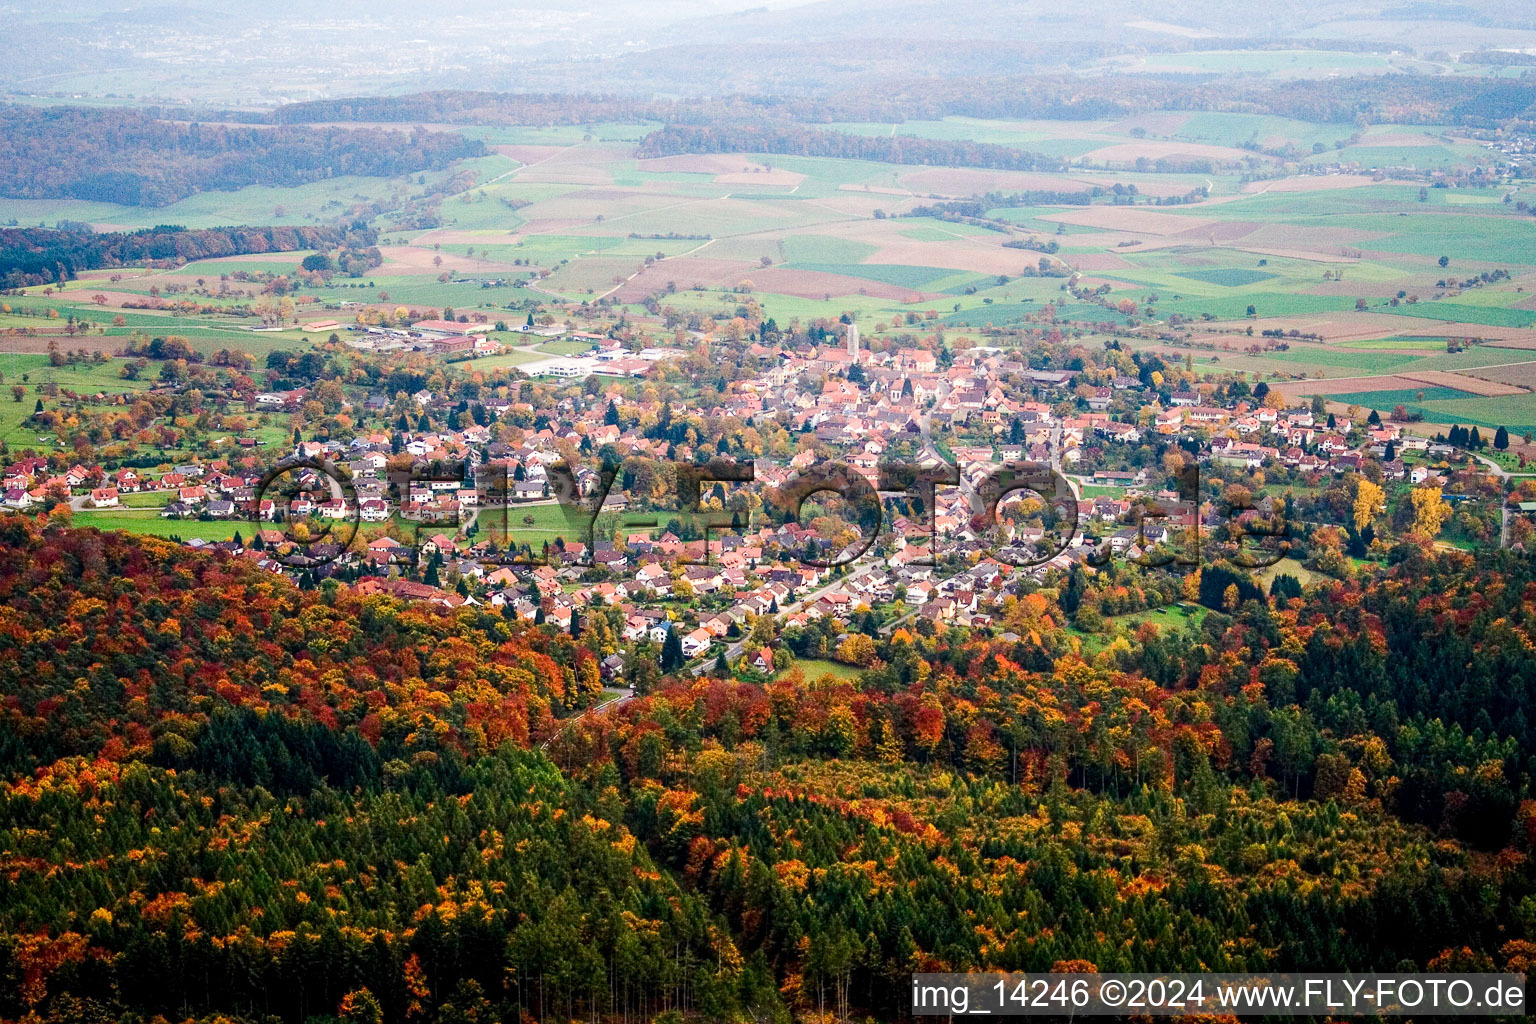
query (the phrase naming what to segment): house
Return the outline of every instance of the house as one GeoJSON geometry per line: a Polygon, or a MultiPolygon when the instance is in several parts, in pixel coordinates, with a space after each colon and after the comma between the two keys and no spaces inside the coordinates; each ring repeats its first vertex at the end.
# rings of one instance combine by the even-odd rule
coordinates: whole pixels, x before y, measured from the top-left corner
{"type": "Polygon", "coordinates": [[[698,628],[684,636],[681,641],[681,645],[684,656],[690,658],[695,657],[707,650],[714,638],[708,632],[702,628],[698,628]]]}
{"type": "Polygon", "coordinates": [[[1132,424],[1110,421],[1095,426],[1094,431],[1099,436],[1128,443],[1139,443],[1142,439],[1142,435],[1139,429],[1132,424]]]}
{"type": "Polygon", "coordinates": [[[328,519],[345,519],[351,514],[351,510],[344,499],[332,499],[319,504],[318,509],[321,516],[328,519]]]}
{"type": "Polygon", "coordinates": [[[96,508],[110,508],[119,506],[119,493],[117,487],[104,487],[93,489],[90,494],[90,500],[96,508]]]}
{"type": "Polygon", "coordinates": [[[18,509],[26,509],[33,503],[33,499],[23,488],[10,488],[4,493],[3,504],[8,507],[18,509]]]}
{"type": "Polygon", "coordinates": [[[770,673],[774,670],[773,652],[765,646],[756,652],[750,659],[750,665],[756,671],[764,673],[770,673]]]}
{"type": "Polygon", "coordinates": [[[933,352],[921,349],[908,348],[900,350],[896,358],[896,364],[903,369],[914,370],[921,373],[933,373],[937,367],[937,357],[933,352]]]}

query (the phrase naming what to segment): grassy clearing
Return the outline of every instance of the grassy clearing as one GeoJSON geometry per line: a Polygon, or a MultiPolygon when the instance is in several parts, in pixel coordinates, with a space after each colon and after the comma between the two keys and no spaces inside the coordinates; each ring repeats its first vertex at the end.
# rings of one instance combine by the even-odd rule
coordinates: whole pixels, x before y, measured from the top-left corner
{"type": "Polygon", "coordinates": [[[124,493],[120,495],[120,503],[121,507],[141,509],[149,508],[156,509],[163,508],[175,494],[171,491],[151,491],[136,493],[124,493]]]}
{"type": "Polygon", "coordinates": [[[1119,636],[1130,637],[1142,623],[1150,623],[1158,627],[1161,632],[1178,632],[1186,629],[1198,631],[1209,612],[1205,607],[1190,602],[1105,618],[1104,628],[1097,632],[1086,632],[1071,626],[1067,631],[1081,640],[1085,654],[1092,656],[1102,651],[1119,636]]]}
{"type": "Polygon", "coordinates": [[[1295,559],[1287,557],[1272,565],[1252,572],[1253,577],[1267,593],[1275,578],[1281,575],[1289,575],[1295,577],[1304,587],[1317,580],[1328,578],[1305,567],[1295,559]]]}
{"type": "Polygon", "coordinates": [[[592,346],[591,342],[579,340],[559,339],[545,342],[537,346],[538,351],[557,356],[572,356],[581,354],[590,350],[592,346]]]}
{"type": "Polygon", "coordinates": [[[775,678],[782,678],[795,668],[799,668],[804,674],[804,678],[808,681],[815,682],[827,674],[838,680],[856,680],[862,671],[859,667],[821,659],[797,659],[790,668],[777,674],[775,678]]]}
{"type": "Polygon", "coordinates": [[[136,534],[166,538],[217,540],[231,540],[237,531],[248,540],[255,528],[250,522],[240,519],[209,522],[193,520],[177,520],[162,518],[156,510],[147,509],[123,511],[101,510],[82,510],[73,514],[73,524],[78,527],[94,527],[104,530],[119,530],[136,534]]]}
{"type": "Polygon", "coordinates": [[[518,350],[478,359],[473,361],[473,367],[477,370],[493,370],[499,368],[510,369],[528,363],[541,361],[550,357],[535,351],[518,350]]]}

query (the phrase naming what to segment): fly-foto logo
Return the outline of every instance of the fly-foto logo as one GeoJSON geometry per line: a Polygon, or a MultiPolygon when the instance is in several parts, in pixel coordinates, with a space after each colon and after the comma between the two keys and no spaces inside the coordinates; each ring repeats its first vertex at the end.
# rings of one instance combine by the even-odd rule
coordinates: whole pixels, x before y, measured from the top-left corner
{"type": "MultiPolygon", "coordinates": [[[[1068,478],[1051,464],[1019,460],[988,464],[968,474],[944,462],[883,462],[877,466],[874,480],[844,461],[830,460],[813,464],[770,490],[771,503],[790,521],[799,521],[807,502],[830,493],[843,502],[860,538],[833,551],[813,543],[790,555],[805,565],[824,568],[849,565],[868,553],[884,529],[887,499],[902,499],[917,527],[901,539],[927,548],[919,564],[937,565],[941,538],[936,529],[939,488],[959,489],[970,511],[965,534],[980,541],[976,553],[1019,568],[1042,567],[1084,543],[1078,494],[1068,478]],[[1042,526],[1025,540],[998,535],[1000,509],[1008,500],[1026,496],[1038,502],[1042,526]]],[[[455,531],[463,524],[463,507],[471,507],[476,526],[494,542],[475,557],[484,565],[535,566],[551,562],[550,541],[519,541],[513,517],[532,504],[506,465],[468,461],[417,465],[387,476],[402,505],[416,510],[410,524],[415,533],[455,531]],[[444,490],[470,495],[445,505],[427,500],[444,490]]],[[[351,548],[363,520],[363,505],[348,471],[327,459],[299,458],[281,463],[266,473],[255,490],[250,519],[257,528],[284,526],[272,557],[292,568],[313,568],[338,561],[351,548]]],[[[1196,462],[1177,471],[1175,498],[1139,506],[1133,543],[1122,536],[1093,544],[1082,559],[1100,568],[1133,544],[1140,553],[1130,561],[1149,568],[1188,568],[1201,562],[1200,469],[1196,462]]],[[[555,510],[556,523],[537,532],[582,544],[576,564],[594,565],[596,528],[619,477],[619,467],[578,468],[563,460],[548,467],[538,506],[555,510]]],[[[673,466],[679,514],[689,516],[703,540],[702,557],[683,557],[684,564],[706,564],[721,533],[746,528],[737,514],[708,507],[702,499],[707,485],[756,483],[755,463],[718,458],[702,464],[680,463],[673,466]]],[[[1228,509],[1226,556],[1246,569],[1276,564],[1289,550],[1290,528],[1283,516],[1261,516],[1252,506],[1228,509]]],[[[624,525],[629,530],[653,530],[660,525],[660,511],[631,517],[624,525]]],[[[398,557],[414,558],[421,544],[398,557]]]]}

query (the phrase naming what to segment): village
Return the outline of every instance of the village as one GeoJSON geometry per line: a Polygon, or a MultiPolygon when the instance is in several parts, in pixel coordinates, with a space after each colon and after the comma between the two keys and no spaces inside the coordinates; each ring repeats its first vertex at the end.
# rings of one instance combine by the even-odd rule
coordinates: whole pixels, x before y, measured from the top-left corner
{"type": "MultiPolygon", "coordinates": [[[[629,344],[596,332],[567,332],[592,347],[585,353],[523,365],[519,376],[562,387],[555,412],[509,443],[496,424],[519,409],[518,394],[482,393],[467,425],[446,393],[358,394],[345,402],[368,427],[343,438],[303,439],[275,455],[242,437],[235,452],[152,471],[76,464],[59,473],[47,457],[22,458],[5,467],[2,502],[18,512],[66,501],[74,511],[111,512],[159,495],[162,521],[238,524],[233,538],[189,540],[314,584],[333,577],[363,590],[442,604],[487,606],[519,619],[574,631],[594,609],[617,610],[619,645],[601,665],[606,678],[623,677],[629,652],[662,650],[672,638],[685,661],[771,675],[786,662],[769,640],[825,622],[833,652],[861,631],[997,627],[1006,604],[1056,574],[1189,546],[1191,536],[1223,536],[1230,522],[1274,514],[1270,498],[1235,511],[1199,488],[1179,488],[1168,463],[1131,460],[1151,443],[1173,450],[1209,477],[1274,470],[1313,480],[1369,470],[1376,479],[1439,487],[1468,453],[1372,413],[1369,423],[1290,402],[1264,385],[1218,402],[1211,388],[1173,390],[1158,402],[1154,380],[1119,373],[1087,385],[1075,371],[1031,368],[1022,351],[974,346],[956,353],[915,346],[871,352],[851,321],[816,345],[786,347],[745,341],[742,356],[761,372],[733,383],[716,406],[694,410],[593,388],[587,379],[635,380],[688,354],[681,349],[629,344]],[[883,523],[855,525],[848,509],[819,508],[823,517],[768,516],[774,494],[828,462],[843,464],[876,491],[891,463],[954,468],[952,483],[929,492],[885,493],[883,523]],[[730,424],[778,423],[801,440],[791,457],[738,459],[723,437],[714,450],[669,438],[665,422],[686,414],[730,424]],[[677,484],[618,470],[635,459],[661,469],[710,461],[751,462],[751,485],[706,483],[699,508],[679,508],[677,484]],[[1015,463],[1049,467],[1070,485],[1070,498],[1014,489],[987,516],[988,475],[1015,463]]],[[[483,344],[472,324],[425,321],[413,324],[412,342],[454,352],[483,344]]],[[[314,397],[303,387],[254,394],[255,407],[293,414],[314,397]]]]}

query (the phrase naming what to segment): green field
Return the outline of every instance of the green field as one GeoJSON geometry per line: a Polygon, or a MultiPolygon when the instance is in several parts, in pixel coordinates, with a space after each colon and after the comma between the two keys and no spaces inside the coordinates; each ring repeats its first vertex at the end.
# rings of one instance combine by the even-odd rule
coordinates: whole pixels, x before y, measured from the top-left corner
{"type": "Polygon", "coordinates": [[[808,682],[815,682],[827,674],[838,680],[856,680],[862,671],[859,667],[822,659],[796,659],[791,668],[777,674],[774,678],[782,678],[795,668],[799,668],[808,682]]]}
{"type": "Polygon", "coordinates": [[[1418,356],[1396,352],[1356,352],[1318,345],[1301,345],[1293,343],[1289,350],[1264,352],[1262,359],[1286,363],[1356,370],[1374,374],[1386,373],[1417,361],[1418,356]]]}
{"type": "Polygon", "coordinates": [[[1225,287],[1239,287],[1274,278],[1277,275],[1254,270],[1239,268],[1223,268],[1212,270],[1178,272],[1175,276],[1225,287]]]}
{"type": "Polygon", "coordinates": [[[1174,138],[1208,144],[1235,147],[1251,142],[1278,148],[1286,144],[1309,150],[1316,142],[1331,147],[1334,142],[1349,137],[1350,127],[1334,124],[1318,124],[1272,115],[1214,112],[1196,112],[1188,115],[1180,126],[1172,133],[1174,138]]]}
{"type": "Polygon", "coordinates": [[[94,527],[106,530],[119,530],[139,534],[167,538],[218,540],[230,540],[239,531],[245,539],[249,540],[255,528],[250,522],[239,519],[208,522],[166,519],[153,510],[121,512],[82,510],[73,514],[73,524],[80,527],[94,527]]]}
{"type": "Polygon", "coordinates": [[[1536,311],[1453,302],[1437,301],[1402,305],[1381,310],[1399,316],[1504,327],[1529,327],[1536,324],[1536,311]]]}
{"type": "Polygon", "coordinates": [[[1472,426],[1493,429],[1503,426],[1516,433],[1536,429],[1536,393],[1493,397],[1477,396],[1451,389],[1427,387],[1416,391],[1405,390],[1332,394],[1327,397],[1329,401],[1376,409],[1384,412],[1401,403],[1410,413],[1421,413],[1429,422],[1472,426]],[[1421,393],[1425,396],[1421,401],[1416,396],[1421,393]]]}
{"type": "MultiPolygon", "coordinates": [[[[602,124],[546,127],[468,126],[464,130],[493,144],[563,147],[556,162],[524,167],[505,155],[472,161],[481,183],[442,202],[440,228],[387,232],[386,265],[364,277],[305,287],[320,303],[301,308],[296,319],[351,318],[340,302],[380,303],[425,312],[447,307],[517,322],[529,308],[609,297],[651,258],[643,279],[675,312],[726,321],[743,305],[739,283],[755,279],[751,298],[781,323],[852,313],[869,322],[933,310],[949,332],[1019,325],[1052,303],[1064,328],[1090,334],[1097,323],[1127,324],[1119,312],[1065,296],[1060,279],[1016,276],[1039,255],[1000,248],[1023,229],[1064,242],[1058,258],[1111,285],[1111,305],[1126,297],[1155,311],[1135,316],[1165,326],[1172,315],[1243,323],[1251,304],[1259,317],[1340,315],[1365,296],[1371,313],[1445,323],[1445,334],[1477,334],[1480,327],[1536,328],[1536,254],[1530,221],[1506,197],[1536,200],[1536,190],[1507,184],[1442,188],[1387,181],[1293,192],[1244,181],[1234,169],[1206,175],[1066,170],[1021,184],[1012,172],[751,153],[659,166],[636,160],[631,145],[653,125],[602,124]],[[1017,187],[1072,190],[1134,184],[1151,196],[1204,187],[1221,202],[1158,206],[1155,217],[1213,221],[1211,241],[1188,242],[1176,226],[1156,245],[1118,246],[1131,232],[1040,219],[1084,208],[998,206],[981,219],[902,216],[917,203],[1006,193],[1017,187]],[[1437,285],[1496,267],[1510,268],[1515,278],[1460,292],[1437,285]],[[787,270],[833,275],[820,290],[812,277],[787,294],[770,287],[787,270]],[[878,284],[929,295],[911,303],[869,294],[878,284]],[[1316,260],[1301,251],[1315,228],[1330,233],[1316,260]],[[1324,271],[1343,271],[1359,288],[1344,290],[1323,280],[1324,271]],[[748,168],[786,172],[797,177],[756,183],[748,168]],[[1420,296],[1414,305],[1385,305],[1397,291],[1420,296]],[[1095,266],[1086,259],[1106,252],[1118,259],[1095,266]],[[432,257],[451,259],[444,281],[432,257]]],[[[963,118],[835,125],[833,130],[995,144],[1068,156],[1107,146],[1171,139],[1230,147],[1295,148],[1296,158],[1341,159],[1471,151],[1443,126],[1341,125],[1241,113],[1170,111],[1120,119],[1065,121],[963,118]],[[1333,145],[1352,136],[1357,142],[1343,152],[1333,145]]],[[[150,288],[245,270],[292,274],[304,253],[281,253],[248,260],[208,260],[171,271],[129,271],[109,285],[100,277],[72,283],[49,297],[29,288],[25,302],[108,325],[105,337],[180,334],[205,355],[223,347],[247,351],[261,364],[272,350],[309,348],[325,338],[296,332],[254,333],[248,319],[103,307],[89,301],[97,290],[146,294],[150,288]]],[[[322,222],[338,205],[369,200],[388,206],[405,179],[338,179],[300,188],[203,195],[156,212],[66,202],[0,204],[25,222],[71,217],[101,223],[322,222]]],[[[1200,370],[1293,374],[1313,367],[1336,377],[1406,367],[1462,368],[1506,359],[1476,351],[1447,357],[1432,344],[1382,339],[1328,348],[1294,344],[1289,352],[1195,354],[1200,370]]],[[[1284,76],[1412,66],[1412,60],[1330,51],[1278,50],[1251,55],[1260,73],[1284,76]]],[[[585,344],[559,340],[474,363],[477,371],[509,370],[543,356],[576,354],[585,344]]],[[[1218,67],[1238,57],[1226,51],[1153,54],[1143,68],[1218,67]]],[[[16,415],[0,414],[2,435],[26,439],[16,415]]],[[[632,293],[626,309],[642,325],[652,316],[632,293]]],[[[0,328],[40,322],[0,314],[0,328]]],[[[1128,219],[1150,202],[1139,194],[1128,219]]],[[[530,339],[501,336],[519,349],[530,339]]]]}
{"type": "Polygon", "coordinates": [[[941,268],[888,264],[866,264],[816,263],[796,262],[788,265],[790,269],[812,271],[863,278],[915,290],[941,290],[928,287],[933,284],[955,275],[955,271],[941,268]]]}
{"type": "Polygon", "coordinates": [[[1360,349],[1421,352],[1426,353],[1445,352],[1446,339],[1441,337],[1424,337],[1398,336],[1394,337],[1360,341],[1350,340],[1345,347],[1352,349],[1360,349]]]}
{"type": "Polygon", "coordinates": [[[539,352],[555,356],[572,356],[582,354],[590,350],[592,346],[591,341],[564,339],[556,339],[540,343],[536,347],[539,352]]]}

